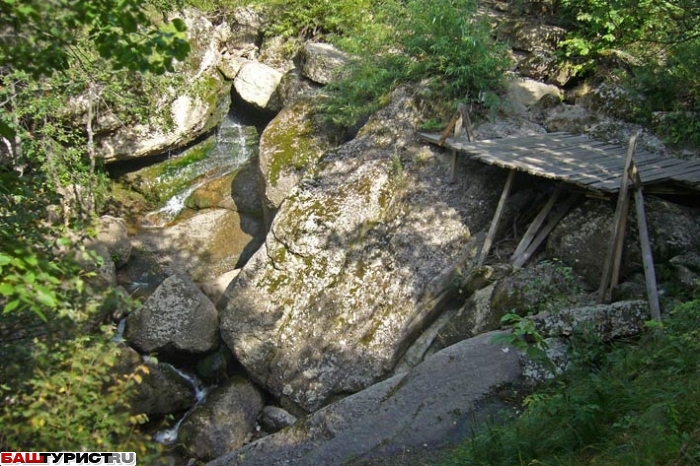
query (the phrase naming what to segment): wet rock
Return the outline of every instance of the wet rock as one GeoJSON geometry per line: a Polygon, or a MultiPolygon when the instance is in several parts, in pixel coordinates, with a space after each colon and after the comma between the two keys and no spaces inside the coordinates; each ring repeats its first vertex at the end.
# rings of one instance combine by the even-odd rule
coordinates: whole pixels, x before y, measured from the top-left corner
{"type": "Polygon", "coordinates": [[[182,423],[179,434],[182,443],[188,452],[197,458],[206,460],[215,458],[240,447],[249,440],[255,431],[257,419],[263,407],[263,398],[260,392],[249,382],[243,379],[236,378],[229,381],[211,393],[203,404],[199,405],[182,423]]]}
{"type": "Polygon", "coordinates": [[[191,382],[182,377],[170,364],[161,363],[155,364],[147,363],[149,370],[148,374],[143,375],[142,382],[138,385],[131,401],[132,413],[144,413],[150,416],[159,416],[183,412],[195,405],[195,392],[191,382]]]}
{"type": "Polygon", "coordinates": [[[159,352],[164,353],[204,353],[215,349],[219,344],[217,311],[212,303],[199,289],[195,284],[185,277],[174,275],[164,281],[139,309],[135,310],[127,317],[125,336],[126,340],[143,353],[159,352]]]}
{"type": "Polygon", "coordinates": [[[259,218],[263,218],[263,206],[258,187],[258,157],[252,157],[244,162],[240,167],[225,175],[208,181],[192,192],[185,202],[185,206],[191,209],[199,210],[213,208],[227,209],[239,213],[259,218]]]}

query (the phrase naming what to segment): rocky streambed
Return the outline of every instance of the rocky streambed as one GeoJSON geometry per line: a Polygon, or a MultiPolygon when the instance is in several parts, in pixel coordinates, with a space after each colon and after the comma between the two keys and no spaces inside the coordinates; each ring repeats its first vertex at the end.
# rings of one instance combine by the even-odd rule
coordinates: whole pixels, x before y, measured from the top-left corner
{"type": "MultiPolygon", "coordinates": [[[[153,206],[149,215],[130,217],[132,223],[106,216],[95,244],[106,259],[105,281],[142,300],[142,305],[124,319],[124,364],[141,364],[144,354],[151,369],[133,408],[165,423],[157,437],[183,456],[213,465],[338,464],[434,448],[465,437],[476,419],[511,411],[508,401],[547,374],[509,345],[493,343],[506,313],[532,314],[543,337],[551,339],[552,359],[565,368],[565,341],[579,324],[592,328],[605,340],[639,333],[647,316],[640,253],[634,242],[628,241],[623,254],[622,282],[611,305],[593,306],[602,264],[600,256],[612,226],[614,200],[587,198],[565,216],[527,267],[515,271],[508,262],[518,239],[554,187],[549,181],[518,175],[491,258],[483,267],[474,264],[507,175],[503,170],[464,159],[458,160],[456,182],[450,182],[451,155],[418,142],[414,134],[436,111],[419,85],[401,87],[351,138],[324,122],[314,111],[315,94],[345,57],[325,44],[307,43],[296,57],[285,56],[275,44],[257,42],[262,20],[248,9],[237,9],[230,23],[213,24],[192,13],[190,31],[200,34],[199,71],[216,73],[224,90],[211,108],[225,109],[208,132],[192,131],[188,140],[204,137],[187,151],[161,152],[164,162],[124,174],[123,181],[153,206]],[[221,119],[229,113],[260,118],[257,125],[221,119]]],[[[615,119],[600,102],[603,91],[561,101],[565,94],[558,86],[522,77],[514,78],[505,97],[509,110],[475,128],[480,139],[563,130],[622,140],[638,128],[615,119]]],[[[691,287],[700,275],[700,213],[693,203],[649,195],[647,213],[662,288],[691,287]]],[[[645,133],[641,143],[655,151],[664,147],[651,133],[645,133]]],[[[113,214],[134,214],[134,203],[114,203],[113,214]]]]}

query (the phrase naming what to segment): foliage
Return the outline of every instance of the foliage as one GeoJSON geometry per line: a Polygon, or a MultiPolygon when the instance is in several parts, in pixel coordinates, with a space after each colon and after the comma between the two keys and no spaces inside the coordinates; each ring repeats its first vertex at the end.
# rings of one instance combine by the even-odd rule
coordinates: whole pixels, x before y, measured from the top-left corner
{"type": "Polygon", "coordinates": [[[346,78],[330,85],[331,97],[324,105],[324,109],[335,122],[351,126],[362,116],[370,113],[384,104],[390,91],[402,83],[428,80],[440,98],[448,102],[454,100],[483,104],[491,93],[499,89],[508,61],[503,49],[493,41],[487,24],[476,16],[476,3],[469,0],[454,0],[428,3],[417,0],[403,2],[386,2],[373,16],[378,23],[358,29],[354,38],[337,42],[348,50],[360,56],[351,63],[346,78]]]}
{"type": "Polygon", "coordinates": [[[535,361],[545,364],[549,364],[546,352],[548,345],[543,335],[539,333],[534,324],[533,320],[514,313],[507,313],[501,319],[501,323],[512,327],[510,334],[497,334],[492,340],[493,343],[499,343],[511,346],[521,351],[535,361]]]}
{"type": "Polygon", "coordinates": [[[148,419],[143,415],[131,415],[128,403],[131,392],[149,369],[143,364],[134,370],[121,373],[117,367],[120,355],[119,347],[109,339],[111,331],[101,335],[77,337],[71,340],[48,343],[39,339],[24,343],[32,346],[31,359],[34,371],[21,370],[22,384],[2,385],[4,401],[0,407],[0,421],[4,425],[0,438],[0,444],[4,451],[74,451],[78,450],[137,451],[141,461],[148,461],[148,457],[157,453],[157,447],[148,442],[136,428],[148,419]]]}
{"type": "Polygon", "coordinates": [[[0,446],[5,450],[129,450],[150,454],[144,437],[134,430],[146,417],[129,414],[127,394],[142,375],[115,371],[118,349],[107,334],[93,335],[96,326],[106,321],[109,309],[107,297],[89,281],[95,273],[86,271],[98,260],[80,246],[93,230],[93,222],[105,187],[95,149],[95,138],[106,126],[144,120],[146,104],[159,93],[153,87],[168,81],[156,81],[144,73],[162,74],[174,70],[174,63],[185,58],[190,48],[184,38],[184,22],[178,19],[154,25],[138,0],[0,0],[0,147],[0,308],[4,309],[0,323],[0,378],[3,395],[0,401],[0,446]]]}
{"type": "Polygon", "coordinates": [[[694,127],[688,128],[687,123],[697,119],[697,114],[700,110],[700,78],[697,73],[700,48],[700,23],[696,22],[700,14],[700,4],[694,0],[616,0],[612,1],[594,0],[559,0],[560,14],[564,25],[571,29],[568,38],[559,45],[565,53],[578,67],[581,74],[599,71],[602,63],[609,67],[607,72],[622,78],[626,85],[648,97],[645,105],[635,116],[644,124],[650,123],[652,113],[658,111],[677,111],[681,117],[669,121],[661,131],[670,143],[700,143],[700,138],[694,127]]]}
{"type": "Polygon", "coordinates": [[[54,1],[34,0],[1,0],[0,5],[0,28],[4,31],[0,43],[0,64],[25,71],[36,77],[68,69],[71,56],[80,53],[75,49],[84,33],[88,36],[101,56],[117,67],[133,70],[162,72],[172,69],[174,59],[182,60],[189,52],[189,46],[179,33],[184,31],[184,23],[178,19],[159,28],[143,27],[151,23],[138,0],[58,0],[54,1]]]}
{"type": "Polygon", "coordinates": [[[346,35],[354,31],[359,23],[366,21],[371,12],[373,5],[379,3],[373,0],[340,0],[328,1],[306,0],[269,0],[262,3],[271,21],[265,35],[289,37],[299,37],[305,39],[313,38],[319,40],[335,35],[346,35]]]}
{"type": "Polygon", "coordinates": [[[515,464],[580,465],[655,465],[700,464],[700,367],[696,355],[700,347],[700,301],[693,301],[677,307],[666,320],[661,331],[649,332],[634,344],[618,343],[604,351],[594,348],[590,349],[597,364],[590,365],[592,358],[582,358],[588,362],[557,380],[536,394],[527,398],[527,409],[518,419],[501,425],[491,425],[477,433],[440,464],[447,465],[511,465],[515,464]]]}

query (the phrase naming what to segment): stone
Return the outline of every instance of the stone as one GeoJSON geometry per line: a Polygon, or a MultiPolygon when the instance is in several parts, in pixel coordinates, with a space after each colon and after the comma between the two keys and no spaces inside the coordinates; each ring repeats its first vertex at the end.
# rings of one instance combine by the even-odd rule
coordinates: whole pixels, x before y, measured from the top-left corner
{"type": "Polygon", "coordinates": [[[126,322],[125,339],[142,353],[182,353],[189,354],[206,353],[216,348],[219,344],[218,325],[218,314],[214,306],[195,284],[183,276],[173,275],[165,280],[147,300],[127,317],[126,322]]]}
{"type": "Polygon", "coordinates": [[[543,124],[548,132],[567,132],[575,134],[583,134],[589,132],[590,129],[600,122],[600,116],[591,112],[583,107],[574,105],[562,104],[547,111],[545,115],[543,124]]]}
{"type": "Polygon", "coordinates": [[[313,42],[306,42],[301,53],[302,70],[302,74],[314,82],[325,85],[329,83],[336,77],[340,70],[349,60],[347,55],[330,44],[313,42]]]}
{"type": "Polygon", "coordinates": [[[244,267],[222,298],[222,336],[253,380],[281,401],[281,406],[295,414],[313,411],[337,397],[363,389],[388,375],[411,343],[436,317],[440,307],[457,292],[456,278],[464,263],[472,228],[477,231],[487,227],[500,194],[491,187],[503,184],[504,172],[482,164],[462,160],[457,183],[449,184],[449,161],[436,149],[413,142],[412,133],[421,120],[419,102],[413,98],[416,88],[403,88],[395,92],[389,106],[372,117],[354,140],[329,152],[282,203],[264,244],[244,267]]]}
{"type": "MultiPolygon", "coordinates": [[[[604,261],[600,253],[607,253],[615,207],[611,203],[589,200],[570,211],[550,234],[546,248],[549,256],[560,259],[563,263],[572,267],[575,274],[582,278],[587,289],[593,290],[599,287],[604,261]]],[[[700,240],[696,233],[700,227],[700,217],[698,209],[675,204],[657,197],[648,195],[644,197],[647,221],[655,264],[661,264],[684,252],[700,252],[700,240]]],[[[621,280],[643,269],[634,206],[631,206],[627,224],[627,231],[621,266],[621,280]]]]}
{"type": "MultiPolygon", "coordinates": [[[[225,79],[218,71],[222,45],[227,39],[227,27],[215,26],[202,14],[193,9],[186,9],[180,14],[187,27],[187,39],[191,46],[191,51],[186,61],[176,64],[176,73],[180,79],[172,83],[164,82],[162,88],[166,89],[158,99],[154,99],[160,107],[149,109],[147,113],[153,115],[163,112],[171,118],[151,118],[148,123],[139,123],[131,125],[120,125],[116,130],[99,135],[96,139],[96,150],[106,163],[149,156],[183,146],[216,127],[229,110],[231,82],[225,79]],[[172,125],[164,123],[171,119],[172,125]]],[[[161,80],[170,78],[166,73],[161,80]]]]}
{"type": "Polygon", "coordinates": [[[260,419],[261,426],[267,433],[274,433],[292,425],[297,422],[297,418],[282,408],[275,406],[265,406],[262,411],[260,419]]]}
{"type": "Polygon", "coordinates": [[[96,242],[89,242],[85,247],[85,251],[81,251],[76,254],[77,261],[86,272],[94,272],[95,276],[88,276],[88,283],[102,289],[107,289],[117,287],[117,282],[116,265],[112,259],[112,255],[105,244],[96,242]]]}
{"type": "Polygon", "coordinates": [[[279,111],[281,107],[279,99],[277,95],[277,88],[281,80],[283,74],[279,71],[262,63],[250,61],[244,64],[236,76],[233,84],[236,91],[242,100],[262,110],[279,111]]]}
{"type": "Polygon", "coordinates": [[[259,158],[259,166],[266,222],[269,226],[273,218],[283,201],[298,183],[306,171],[314,167],[323,154],[333,145],[332,136],[319,117],[314,115],[315,111],[314,101],[309,99],[296,100],[292,105],[284,108],[267,126],[260,139],[259,158]]]}
{"type": "Polygon", "coordinates": [[[479,421],[488,419],[505,406],[494,394],[497,388],[518,381],[521,371],[517,351],[491,342],[497,333],[488,333],[462,342],[438,352],[408,373],[395,376],[332,404],[318,411],[275,434],[260,439],[207,464],[207,466],[274,466],[292,464],[300,466],[347,464],[359,459],[390,456],[406,449],[434,448],[468,438],[479,421]]]}
{"type": "Polygon", "coordinates": [[[509,43],[513,49],[528,52],[551,52],[555,51],[560,41],[565,38],[567,31],[561,27],[542,23],[534,23],[520,19],[510,19],[499,22],[497,32],[498,36],[509,43]]]}
{"type": "Polygon", "coordinates": [[[200,210],[214,208],[226,209],[255,218],[263,218],[263,206],[258,187],[258,157],[252,157],[244,162],[241,166],[229,173],[206,182],[192,192],[185,201],[185,206],[191,209],[200,210]]]}
{"type": "Polygon", "coordinates": [[[249,382],[241,378],[233,378],[213,391],[183,422],[180,428],[179,437],[187,452],[198,459],[209,460],[225,454],[240,447],[251,438],[256,428],[256,421],[263,407],[263,397],[259,390],[249,382]]]}
{"type": "Polygon", "coordinates": [[[218,303],[227,288],[230,284],[239,274],[241,269],[236,269],[225,273],[210,281],[203,283],[201,286],[202,291],[206,294],[213,303],[218,303]]]}
{"type": "Polygon", "coordinates": [[[645,322],[649,320],[648,302],[641,300],[635,300],[571,308],[548,312],[543,312],[530,317],[539,333],[546,337],[571,337],[575,331],[582,332],[589,332],[604,342],[609,342],[615,339],[637,335],[645,330],[645,322]]]}
{"type": "Polygon", "coordinates": [[[142,413],[152,416],[161,416],[183,412],[195,405],[195,391],[191,382],[186,379],[168,363],[146,363],[149,373],[142,375],[142,382],[137,384],[135,392],[131,399],[131,408],[133,413],[142,413]]]}
{"type": "Polygon", "coordinates": [[[134,237],[134,247],[147,252],[156,259],[160,267],[168,273],[186,272],[198,283],[208,282],[225,273],[243,266],[264,241],[265,229],[261,219],[227,209],[213,208],[195,212],[188,217],[164,228],[145,229],[134,237]]]}
{"type": "Polygon", "coordinates": [[[515,77],[511,77],[508,82],[507,94],[504,99],[516,112],[519,109],[528,109],[534,105],[544,96],[548,94],[553,94],[563,100],[564,93],[558,87],[530,79],[515,77]]]}
{"type": "Polygon", "coordinates": [[[307,78],[303,76],[299,70],[295,68],[284,74],[278,87],[278,93],[283,107],[291,106],[296,99],[313,96],[320,91],[321,86],[307,78]]]}
{"type": "Polygon", "coordinates": [[[104,245],[107,249],[108,255],[114,262],[117,268],[124,266],[128,262],[132,247],[126,223],[123,219],[108,215],[104,215],[99,219],[97,236],[86,244],[89,249],[94,244],[99,244],[104,245]]]}
{"type": "Polygon", "coordinates": [[[235,7],[232,12],[231,33],[225,45],[230,49],[239,49],[248,50],[252,48],[256,49],[259,47],[262,37],[262,29],[264,25],[264,21],[260,14],[253,8],[249,7],[235,7]]]}

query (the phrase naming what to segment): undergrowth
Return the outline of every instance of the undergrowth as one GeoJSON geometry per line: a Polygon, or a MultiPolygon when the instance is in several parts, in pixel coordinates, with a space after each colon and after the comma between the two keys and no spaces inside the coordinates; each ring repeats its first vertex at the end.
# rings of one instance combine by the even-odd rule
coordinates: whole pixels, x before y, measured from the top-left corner
{"type": "Polygon", "coordinates": [[[441,465],[524,465],[699,465],[700,459],[700,378],[697,354],[700,349],[700,299],[676,307],[660,329],[656,328],[635,342],[617,343],[610,348],[590,345],[578,353],[578,367],[526,399],[527,410],[511,423],[489,426],[479,431],[444,459],[441,465]]]}

